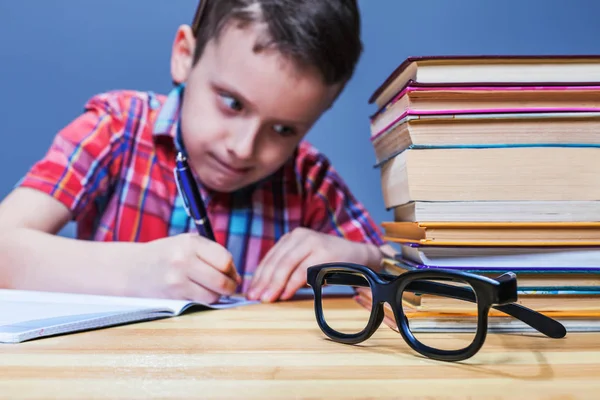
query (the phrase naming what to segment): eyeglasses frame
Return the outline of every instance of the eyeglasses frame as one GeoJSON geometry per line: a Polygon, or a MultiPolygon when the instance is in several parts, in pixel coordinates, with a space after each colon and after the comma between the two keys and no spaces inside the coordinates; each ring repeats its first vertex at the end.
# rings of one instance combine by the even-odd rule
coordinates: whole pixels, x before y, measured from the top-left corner
{"type": "Polygon", "coordinates": [[[491,307],[512,316],[526,323],[545,335],[554,338],[563,338],[566,334],[566,330],[560,322],[528,308],[515,303],[518,299],[516,275],[510,271],[494,279],[470,273],[445,269],[430,269],[409,271],[399,275],[380,274],[361,264],[335,262],[315,265],[307,269],[307,283],[313,288],[315,313],[319,327],[332,340],[347,344],[356,344],[369,339],[380,326],[384,318],[383,303],[388,302],[392,309],[401,335],[411,348],[426,357],[442,361],[460,361],[470,358],[478,352],[485,342],[488,328],[488,314],[491,307]],[[467,301],[476,301],[478,312],[476,333],[470,345],[458,350],[443,350],[430,347],[418,341],[410,330],[408,321],[404,313],[401,294],[405,291],[443,295],[467,301]],[[332,329],[326,322],[323,313],[321,287],[326,276],[329,282],[365,287],[365,277],[372,291],[372,305],[370,318],[365,328],[360,332],[353,334],[345,334],[332,329]],[[473,290],[435,282],[425,282],[425,280],[465,281],[473,290]],[[471,298],[474,291],[475,299],[471,298]]]}

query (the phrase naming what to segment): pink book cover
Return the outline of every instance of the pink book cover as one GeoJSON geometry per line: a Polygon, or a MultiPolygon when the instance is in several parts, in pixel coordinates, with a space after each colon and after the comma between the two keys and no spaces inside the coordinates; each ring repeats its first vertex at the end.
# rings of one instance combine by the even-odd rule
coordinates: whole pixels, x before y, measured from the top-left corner
{"type": "MultiPolygon", "coordinates": [[[[368,100],[369,104],[373,103],[378,96],[383,92],[388,85],[410,65],[415,62],[433,60],[471,60],[475,61],[488,60],[513,60],[517,61],[526,60],[550,61],[557,60],[573,60],[574,63],[578,60],[596,60],[600,62],[600,54],[587,55],[583,54],[579,55],[465,55],[411,56],[406,58],[385,80],[374,92],[368,100]]],[[[558,84],[553,82],[542,83],[538,82],[537,85],[552,86],[558,84]]],[[[493,83],[488,83],[481,82],[480,85],[497,86],[493,83]]],[[[583,83],[582,81],[581,85],[587,85],[595,83],[583,83]]]]}
{"type": "MultiPolygon", "coordinates": [[[[413,92],[440,91],[451,91],[456,90],[477,92],[478,91],[490,91],[494,90],[511,91],[538,91],[542,92],[547,91],[600,91],[600,82],[594,83],[587,83],[579,85],[570,84],[566,85],[563,83],[551,85],[547,84],[542,85],[536,84],[527,85],[521,84],[487,84],[483,85],[459,84],[443,84],[438,83],[434,84],[422,83],[418,83],[410,79],[403,89],[389,101],[386,105],[379,109],[369,117],[372,122],[377,116],[385,111],[406,94],[413,92]]],[[[461,110],[445,110],[448,112],[458,112],[461,110]]]]}
{"type": "Polygon", "coordinates": [[[373,141],[396,126],[405,122],[413,120],[438,119],[470,120],[477,119],[540,119],[563,118],[567,117],[574,118],[600,118],[600,108],[563,108],[511,109],[462,110],[424,111],[413,112],[409,110],[399,116],[382,129],[371,136],[371,141],[373,141]]]}

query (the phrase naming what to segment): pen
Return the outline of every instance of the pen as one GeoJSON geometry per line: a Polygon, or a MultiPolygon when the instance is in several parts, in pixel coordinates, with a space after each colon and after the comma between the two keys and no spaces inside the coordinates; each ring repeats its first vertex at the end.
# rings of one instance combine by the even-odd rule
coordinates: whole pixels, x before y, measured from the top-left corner
{"type": "MultiPolygon", "coordinates": [[[[178,152],[176,159],[176,165],[174,172],[177,187],[183,199],[185,208],[188,215],[193,219],[199,234],[213,241],[216,241],[208,215],[201,197],[200,192],[186,158],[181,152],[178,152]]],[[[230,299],[230,296],[222,296],[221,301],[226,301],[230,299]]]]}
{"type": "Polygon", "coordinates": [[[187,158],[179,151],[176,160],[175,176],[178,189],[183,199],[187,214],[192,218],[200,235],[202,235],[215,242],[215,237],[199,190],[191,170],[187,162],[187,158]]]}

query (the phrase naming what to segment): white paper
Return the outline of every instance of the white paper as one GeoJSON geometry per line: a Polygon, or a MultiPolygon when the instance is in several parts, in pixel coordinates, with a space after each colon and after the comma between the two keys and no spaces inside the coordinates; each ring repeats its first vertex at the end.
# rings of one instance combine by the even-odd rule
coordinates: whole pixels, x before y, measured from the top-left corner
{"type": "Polygon", "coordinates": [[[104,296],[48,292],[13,290],[1,289],[0,294],[0,342],[13,343],[38,337],[110,326],[131,322],[142,321],[178,315],[186,309],[196,306],[200,309],[223,309],[258,303],[257,301],[249,301],[239,295],[225,298],[214,304],[207,304],[182,300],[104,296]]]}

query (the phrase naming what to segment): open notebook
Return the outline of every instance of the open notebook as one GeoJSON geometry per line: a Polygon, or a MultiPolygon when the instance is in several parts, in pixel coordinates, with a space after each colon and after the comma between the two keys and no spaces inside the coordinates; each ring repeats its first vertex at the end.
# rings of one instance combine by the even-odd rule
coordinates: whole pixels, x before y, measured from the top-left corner
{"type": "MultiPolygon", "coordinates": [[[[62,293],[0,289],[0,343],[17,343],[29,340],[53,335],[77,332],[135,322],[139,322],[177,316],[188,310],[195,311],[229,308],[259,303],[259,301],[250,301],[241,296],[233,296],[221,299],[218,303],[206,304],[181,300],[104,296],[62,293]]],[[[350,287],[344,288],[333,287],[323,291],[323,296],[352,296],[353,292],[350,287]]],[[[298,290],[292,300],[309,299],[313,297],[312,288],[305,287],[298,290]]]]}
{"type": "Polygon", "coordinates": [[[187,301],[164,299],[138,298],[103,296],[47,292],[12,290],[0,289],[0,343],[16,343],[28,340],[57,334],[70,333],[134,322],[138,322],[176,316],[191,308],[195,310],[223,309],[257,303],[257,301],[249,301],[242,297],[223,298],[217,303],[211,305],[187,301]]]}

